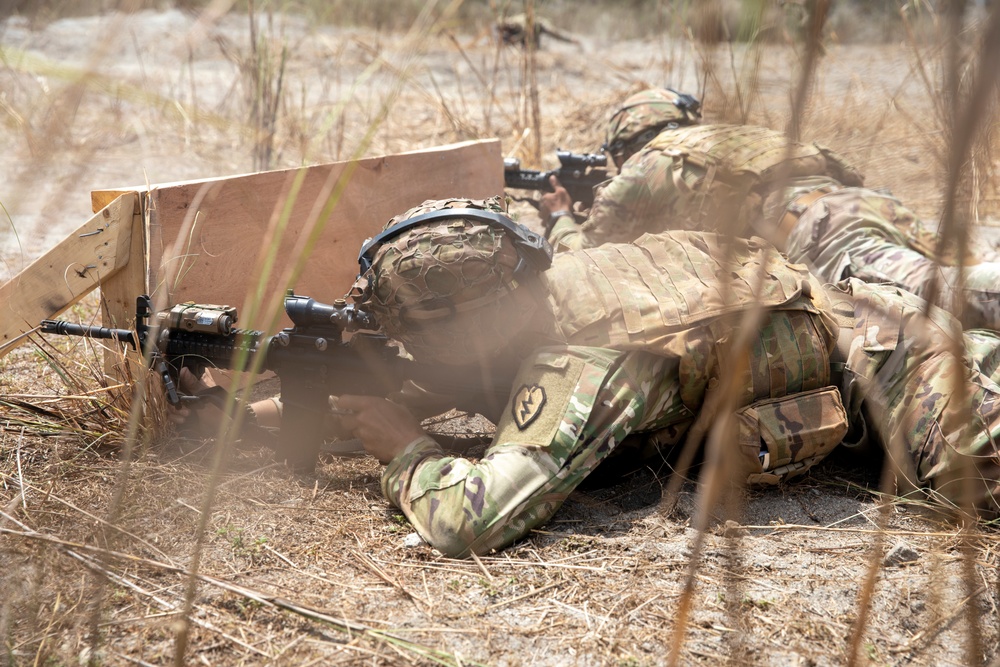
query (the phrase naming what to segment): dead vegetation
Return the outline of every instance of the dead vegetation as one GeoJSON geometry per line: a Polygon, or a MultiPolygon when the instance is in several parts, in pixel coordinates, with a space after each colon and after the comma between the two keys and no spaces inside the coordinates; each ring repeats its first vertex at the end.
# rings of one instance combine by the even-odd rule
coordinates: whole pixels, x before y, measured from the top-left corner
{"type": "MultiPolygon", "coordinates": [[[[675,664],[892,665],[1000,665],[1000,541],[992,524],[963,527],[930,513],[922,498],[886,495],[879,461],[835,457],[803,482],[781,489],[747,491],[732,518],[697,532],[698,491],[687,483],[674,509],[661,503],[670,470],[642,470],[611,486],[578,491],[547,526],[505,551],[469,561],[446,560],[415,539],[405,520],[380,496],[378,464],[369,458],[324,458],[315,476],[296,477],[258,448],[228,448],[215,465],[221,443],[183,440],[148,422],[131,436],[128,386],[105,386],[101,354],[80,341],[52,340],[21,348],[0,360],[0,613],[0,664],[339,664],[642,665],[675,664]]],[[[943,18],[901,45],[828,46],[817,58],[807,95],[794,103],[802,50],[794,41],[700,43],[666,37],[617,43],[595,34],[584,47],[552,45],[529,55],[451,30],[429,34],[416,46],[392,32],[318,27],[278,13],[253,25],[268,34],[246,39],[247,14],[212,17],[174,13],[105,18],[104,28],[127,37],[83,69],[67,63],[97,51],[86,23],[53,24],[37,31],[16,21],[4,24],[0,147],[23,162],[9,161],[2,174],[16,189],[0,194],[20,241],[4,240],[3,259],[11,274],[49,241],[42,223],[58,208],[68,220],[51,233],[64,233],[86,215],[92,188],[245,171],[258,164],[289,165],[398,151],[479,136],[500,136],[507,154],[548,161],[555,147],[594,151],[601,143],[608,107],[641,87],[667,82],[705,97],[706,119],[754,122],[785,129],[794,115],[803,137],[834,147],[859,164],[873,185],[885,185],[931,220],[952,205],[958,226],[995,217],[995,83],[975,68],[978,22],[951,25],[943,18]],[[173,25],[179,41],[148,47],[143,31],[160,34],[173,25]],[[968,162],[955,148],[954,129],[970,126],[968,162]],[[965,112],[978,94],[987,100],[975,114],[965,112]],[[958,164],[969,187],[953,188],[958,164]],[[948,52],[956,33],[967,48],[948,52]]],[[[488,425],[455,418],[432,427],[452,435],[488,435],[488,425]]],[[[73,314],[86,322],[98,309],[92,299],[73,314]]]]}

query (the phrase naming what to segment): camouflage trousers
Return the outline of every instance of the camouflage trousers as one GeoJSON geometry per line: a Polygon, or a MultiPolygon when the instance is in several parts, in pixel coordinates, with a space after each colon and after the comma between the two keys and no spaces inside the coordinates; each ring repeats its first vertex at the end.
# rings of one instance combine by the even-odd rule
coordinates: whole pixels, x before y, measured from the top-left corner
{"type": "Polygon", "coordinates": [[[854,278],[827,288],[843,328],[837,352],[845,367],[840,384],[844,402],[853,425],[866,421],[868,433],[886,452],[896,466],[899,491],[921,488],[939,502],[961,508],[973,508],[987,518],[1000,514],[1000,333],[984,330],[960,331],[953,316],[935,307],[927,318],[924,301],[898,288],[886,285],[871,285],[854,278]],[[955,356],[953,342],[964,344],[964,355],[955,356]]]}
{"type": "Polygon", "coordinates": [[[911,227],[916,218],[894,198],[864,188],[844,188],[825,195],[811,204],[800,216],[787,240],[786,254],[792,261],[804,264],[820,279],[833,283],[852,276],[869,283],[891,283],[923,298],[930,296],[931,285],[936,285],[937,295],[936,303],[948,310],[960,313],[964,326],[1000,329],[1000,264],[984,263],[964,267],[964,279],[960,279],[958,267],[941,265],[910,247],[902,228],[911,227]]]}

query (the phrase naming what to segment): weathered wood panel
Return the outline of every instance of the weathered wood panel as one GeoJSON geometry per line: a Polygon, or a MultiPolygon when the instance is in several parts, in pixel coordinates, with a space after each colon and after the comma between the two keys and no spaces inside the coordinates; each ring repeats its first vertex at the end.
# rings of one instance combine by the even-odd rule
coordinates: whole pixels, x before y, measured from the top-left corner
{"type": "MultiPolygon", "coordinates": [[[[409,153],[264,173],[151,186],[145,205],[148,218],[148,284],[155,293],[167,290],[170,304],[190,300],[244,306],[246,296],[256,291],[264,253],[276,246],[274,270],[263,280],[261,294],[273,294],[290,286],[300,293],[328,302],[344,295],[357,273],[357,252],[366,238],[378,232],[391,217],[427,199],[454,197],[480,198],[503,194],[503,176],[499,140],[486,140],[440,147],[409,153]],[[307,240],[314,224],[321,229],[312,245],[307,240]],[[301,271],[293,270],[301,262],[301,271]]],[[[95,191],[92,196],[94,207],[126,190],[145,191],[145,187],[95,191]]],[[[242,326],[259,327],[259,322],[240,321],[242,326]]]]}
{"type": "Polygon", "coordinates": [[[0,287],[0,357],[15,346],[9,344],[23,333],[32,329],[43,319],[51,319],[99,286],[106,283],[134,261],[142,270],[142,255],[135,256],[133,244],[133,213],[136,195],[130,191],[114,198],[91,218],[46,254],[36,260],[12,279],[0,287]]]}

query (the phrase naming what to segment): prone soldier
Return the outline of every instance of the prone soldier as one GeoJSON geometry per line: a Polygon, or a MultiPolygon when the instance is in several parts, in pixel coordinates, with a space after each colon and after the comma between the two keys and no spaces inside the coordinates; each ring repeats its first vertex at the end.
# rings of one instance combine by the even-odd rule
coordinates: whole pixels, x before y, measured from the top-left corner
{"type": "MultiPolygon", "coordinates": [[[[557,249],[575,249],[630,240],[643,233],[674,229],[705,230],[738,235],[759,234],[793,259],[806,265],[823,282],[836,282],[852,276],[868,282],[890,282],[924,298],[935,284],[940,304],[959,313],[964,326],[1000,329],[1000,263],[970,263],[961,286],[958,268],[935,261],[933,247],[915,215],[891,195],[864,187],[860,173],[834,152],[819,145],[791,142],[781,133],[762,127],[727,125],[699,125],[700,116],[690,114],[691,101],[670,89],[651,89],[631,96],[610,120],[605,147],[621,171],[597,195],[589,216],[581,225],[568,216],[558,216],[548,237],[557,249]]],[[[540,210],[543,214],[567,208],[568,193],[557,189],[541,198],[540,210]]]]}
{"type": "Polygon", "coordinates": [[[399,216],[361,250],[362,271],[350,295],[357,307],[375,317],[384,333],[401,343],[415,360],[463,370],[474,364],[487,379],[517,367],[507,404],[491,416],[497,423],[497,435],[479,462],[447,454],[404,406],[378,397],[339,396],[340,420],[385,466],[381,489],[429,543],[451,557],[488,552],[517,540],[553,516],[568,494],[603,463],[626,450],[620,444],[631,434],[657,433],[657,445],[667,449],[684,441],[696,420],[706,416],[721,381],[741,388],[732,404],[738,431],[732,453],[747,481],[777,482],[805,472],[841,441],[850,425],[882,446],[898,440],[906,478],[943,500],[991,516],[997,513],[1000,388],[995,384],[1000,337],[990,332],[966,332],[971,357],[955,360],[948,351],[954,323],[944,311],[932,310],[932,328],[921,320],[922,301],[894,288],[853,281],[827,291],[803,267],[790,263],[762,239],[746,240],[700,232],[670,232],[644,236],[634,242],[559,254],[552,261],[531,234],[505,216],[496,201],[447,200],[427,203],[399,216]],[[952,381],[964,382],[975,419],[962,419],[959,400],[937,390],[952,381]],[[739,327],[745,313],[760,312],[760,326],[739,327]],[[732,343],[739,330],[747,337],[745,348],[732,343]]]}
{"type": "MultiPolygon", "coordinates": [[[[700,104],[694,97],[669,89],[650,89],[631,96],[611,118],[603,147],[620,171],[598,192],[588,218],[578,226],[568,215],[555,220],[549,238],[557,250],[593,247],[606,243],[629,242],[644,233],[676,229],[706,231],[746,236],[760,217],[765,197],[774,189],[800,178],[827,176],[844,185],[862,185],[863,177],[839,155],[821,145],[791,142],[780,132],[757,126],[700,123],[700,104]]],[[[542,213],[573,209],[567,193],[557,190],[542,197],[542,213]]]]}
{"type": "Polygon", "coordinates": [[[708,233],[672,232],[644,236],[634,242],[557,255],[549,269],[508,282],[502,270],[476,286],[459,276],[459,268],[492,252],[492,267],[522,263],[501,249],[508,238],[477,242],[475,202],[428,202],[391,222],[382,243],[364,249],[370,264],[353,291],[358,308],[370,310],[388,334],[419,359],[449,363],[477,361],[487,376],[512,362],[520,367],[492,444],[479,464],[448,455],[396,406],[372,397],[341,397],[339,405],[356,411],[342,420],[387,467],[381,481],[386,498],[401,508],[423,537],[447,554],[479,553],[508,544],[549,517],[574,487],[612,455],[628,434],[656,432],[661,448],[680,444],[720,381],[737,379],[735,458],[748,481],[776,483],[800,474],[819,461],[851,430],[887,451],[900,471],[899,486],[921,488],[938,502],[987,517],[1000,515],[1000,334],[984,330],[962,331],[946,311],[927,307],[921,299],[891,285],[871,285],[855,279],[817,289],[817,280],[760,239],[740,240],[708,233]],[[742,352],[727,346],[747,309],[763,309],[763,323],[742,352]],[[967,356],[955,356],[954,336],[962,336],[967,356]],[[829,348],[829,318],[835,319],[836,342],[829,348]],[[761,283],[750,278],[762,272],[772,279],[761,283]],[[451,257],[432,252],[447,246],[451,257]]]}
{"type": "Polygon", "coordinates": [[[764,242],[685,233],[644,236],[634,242],[557,255],[547,269],[519,239],[521,233],[494,201],[431,201],[398,217],[362,251],[362,274],[351,293],[357,307],[372,314],[385,332],[418,361],[446,365],[478,364],[487,378],[507,367],[518,368],[492,444],[478,463],[448,455],[402,409],[381,399],[341,396],[337,405],[356,412],[341,419],[386,466],[382,489],[430,544],[449,555],[481,553],[507,545],[549,518],[572,491],[633,433],[669,433],[659,441],[665,447],[681,441],[706,404],[706,394],[724,380],[722,369],[738,369],[740,391],[735,403],[740,444],[734,454],[746,479],[776,482],[800,474],[824,457],[842,438],[848,426],[838,392],[830,383],[831,323],[820,284],[803,269],[791,265],[764,242]],[[743,352],[728,344],[747,310],[762,308],[762,321],[743,352]],[[755,278],[762,265],[775,280],[761,284],[755,278]]]}
{"type": "MultiPolygon", "coordinates": [[[[517,368],[505,405],[487,414],[497,425],[496,436],[479,463],[445,453],[404,406],[377,397],[339,396],[337,408],[354,412],[339,419],[386,466],[381,488],[427,541],[448,556],[465,556],[503,547],[549,519],[573,489],[616,452],[629,434],[657,433],[664,449],[680,442],[704,408],[706,396],[725,379],[722,369],[739,368],[739,396],[734,399],[740,444],[734,453],[744,479],[773,483],[804,473],[838,444],[847,429],[846,416],[829,371],[836,324],[827,313],[821,285],[802,268],[790,264],[764,242],[681,232],[552,257],[546,243],[505,216],[497,201],[453,200],[428,202],[396,218],[361,251],[362,272],[350,296],[357,308],[375,317],[382,332],[400,343],[415,361],[465,373],[472,365],[486,381],[517,368]],[[761,307],[761,319],[742,354],[729,344],[745,313],[761,307]],[[776,279],[760,285],[755,276],[762,266],[776,279]]],[[[260,423],[274,415],[274,401],[252,405],[260,423]]]]}

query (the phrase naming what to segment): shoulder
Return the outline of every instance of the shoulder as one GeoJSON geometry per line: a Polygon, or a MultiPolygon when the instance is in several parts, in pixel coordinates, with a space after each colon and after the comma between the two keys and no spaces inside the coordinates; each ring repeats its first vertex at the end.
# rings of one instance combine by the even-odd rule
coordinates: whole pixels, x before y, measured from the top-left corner
{"type": "Polygon", "coordinates": [[[574,447],[577,440],[609,378],[630,353],[597,347],[577,346],[557,346],[537,349],[523,360],[512,386],[508,405],[497,426],[497,436],[493,446],[505,447],[515,445],[520,448],[539,448],[550,450],[554,443],[561,442],[557,450],[574,447]]]}

